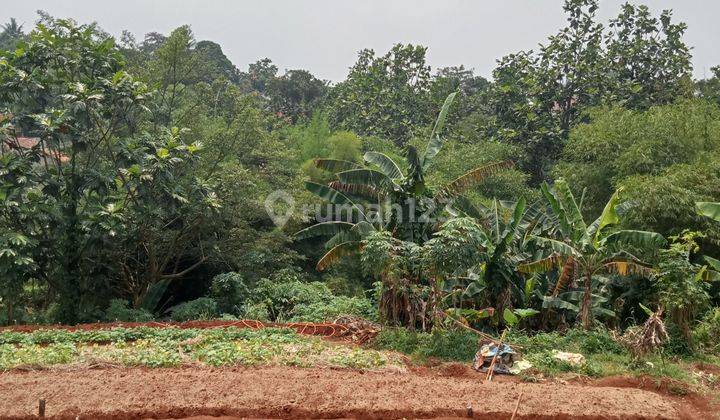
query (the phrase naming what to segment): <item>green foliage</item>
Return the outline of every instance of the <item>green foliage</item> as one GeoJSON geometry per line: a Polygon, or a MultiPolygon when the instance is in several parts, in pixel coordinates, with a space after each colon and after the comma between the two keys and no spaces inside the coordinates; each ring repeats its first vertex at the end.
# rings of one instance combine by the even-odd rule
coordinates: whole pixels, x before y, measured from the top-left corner
{"type": "Polygon", "coordinates": [[[251,319],[264,319],[276,321],[294,321],[315,322],[334,321],[339,315],[353,315],[373,320],[377,318],[376,311],[373,305],[367,298],[359,297],[335,296],[324,282],[305,282],[294,272],[280,272],[269,279],[261,279],[254,288],[246,300],[243,309],[243,317],[251,319]]]}
{"type": "Polygon", "coordinates": [[[218,311],[223,314],[239,314],[242,306],[252,293],[250,289],[241,275],[234,272],[230,272],[218,275],[213,278],[210,288],[209,297],[213,299],[217,304],[218,311]]]}
{"type": "Polygon", "coordinates": [[[634,111],[619,107],[597,109],[590,112],[592,123],[577,125],[571,132],[563,153],[563,159],[553,171],[559,176],[563,176],[580,191],[585,190],[583,213],[593,216],[599,214],[604,204],[623,180],[636,175],[659,175],[667,168],[679,164],[691,164],[720,147],[720,108],[704,101],[692,100],[669,105],[651,107],[648,111],[634,111]]]}
{"type": "Polygon", "coordinates": [[[385,349],[397,351],[408,354],[422,361],[426,361],[430,358],[458,361],[471,361],[477,350],[477,336],[472,333],[462,330],[457,331],[437,329],[430,333],[410,331],[402,328],[385,328],[375,339],[374,346],[380,349],[385,349]]]}
{"type": "Polygon", "coordinates": [[[172,321],[206,320],[215,318],[219,315],[217,302],[213,299],[208,297],[202,297],[191,301],[185,302],[173,307],[170,310],[172,321]]]}
{"type": "Polygon", "coordinates": [[[429,123],[427,97],[430,78],[430,69],[425,62],[426,47],[398,44],[383,56],[376,56],[374,51],[366,49],[359,52],[358,59],[345,80],[336,86],[330,94],[329,107],[329,117],[334,126],[353,131],[362,135],[375,135],[395,140],[397,145],[404,145],[415,126],[429,123]]]}
{"type": "Polygon", "coordinates": [[[693,343],[707,354],[717,354],[717,352],[720,348],[720,308],[713,308],[713,310],[707,312],[693,330],[693,343]]]}
{"type": "Polygon", "coordinates": [[[695,241],[697,237],[703,236],[695,232],[684,232],[680,237],[673,237],[669,249],[660,251],[660,261],[658,265],[659,273],[655,286],[657,290],[660,304],[666,308],[674,324],[680,329],[682,336],[688,345],[692,346],[692,339],[691,326],[694,320],[709,304],[708,285],[701,275],[701,267],[690,262],[691,254],[697,252],[699,248],[695,241]]]}
{"type": "Polygon", "coordinates": [[[400,363],[389,356],[373,350],[355,349],[335,345],[316,337],[304,337],[289,329],[268,328],[259,330],[230,328],[206,329],[152,328],[143,328],[84,331],[47,330],[30,333],[0,333],[0,369],[29,368],[45,368],[52,365],[102,363],[125,366],[164,367],[176,367],[189,360],[215,367],[222,366],[273,364],[300,366],[312,366],[317,365],[369,369],[381,367],[391,363],[400,363]]]}
{"type": "Polygon", "coordinates": [[[294,309],[294,315],[291,321],[320,322],[333,321],[342,315],[353,315],[361,317],[368,320],[377,321],[377,310],[371,301],[365,298],[357,297],[335,296],[326,302],[314,302],[303,305],[297,305],[294,309]]]}
{"type": "Polygon", "coordinates": [[[143,309],[133,309],[128,307],[128,302],[121,299],[112,299],[105,315],[105,320],[112,322],[116,321],[131,322],[144,322],[153,320],[153,314],[143,309]]]}
{"type": "Polygon", "coordinates": [[[520,165],[530,173],[532,182],[536,184],[548,178],[552,165],[559,155],[572,127],[585,120],[584,113],[589,108],[606,102],[619,103],[624,107],[646,109],[653,105],[672,103],[677,97],[691,97],[689,48],[681,41],[686,25],[671,23],[671,11],[663,12],[659,19],[651,16],[647,7],[626,4],[618,17],[612,20],[606,30],[597,20],[598,0],[566,0],[564,6],[569,24],[543,43],[537,53],[523,51],[502,58],[493,73],[495,83],[489,100],[494,111],[494,118],[488,123],[488,130],[495,138],[523,145],[527,156],[520,165]]]}

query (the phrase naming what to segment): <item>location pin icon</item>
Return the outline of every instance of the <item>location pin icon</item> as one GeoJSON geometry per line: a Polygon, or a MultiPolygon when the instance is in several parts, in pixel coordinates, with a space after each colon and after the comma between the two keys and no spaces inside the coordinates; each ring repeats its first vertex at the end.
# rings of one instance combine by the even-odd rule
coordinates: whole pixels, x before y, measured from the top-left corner
{"type": "Polygon", "coordinates": [[[284,227],[284,226],[292,215],[295,205],[295,201],[293,197],[283,190],[276,190],[267,196],[264,203],[266,211],[268,215],[276,226],[280,228],[284,227]]]}

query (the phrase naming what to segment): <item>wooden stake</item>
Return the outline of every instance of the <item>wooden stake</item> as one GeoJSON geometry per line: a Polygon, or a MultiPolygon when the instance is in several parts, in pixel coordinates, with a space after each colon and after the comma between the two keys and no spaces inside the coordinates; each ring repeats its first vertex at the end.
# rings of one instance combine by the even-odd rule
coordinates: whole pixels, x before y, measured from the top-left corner
{"type": "Polygon", "coordinates": [[[40,418],[44,418],[45,416],[46,401],[44,399],[40,399],[39,402],[38,411],[38,415],[40,418]]]}
{"type": "Polygon", "coordinates": [[[491,361],[486,378],[486,382],[491,382],[497,358],[500,352],[506,335],[507,329],[505,329],[496,345],[496,351],[491,361]]]}
{"type": "Polygon", "coordinates": [[[523,391],[521,389],[521,391],[516,402],[516,403],[513,414],[512,415],[511,420],[515,420],[519,407],[520,402],[523,395],[523,391]]]}

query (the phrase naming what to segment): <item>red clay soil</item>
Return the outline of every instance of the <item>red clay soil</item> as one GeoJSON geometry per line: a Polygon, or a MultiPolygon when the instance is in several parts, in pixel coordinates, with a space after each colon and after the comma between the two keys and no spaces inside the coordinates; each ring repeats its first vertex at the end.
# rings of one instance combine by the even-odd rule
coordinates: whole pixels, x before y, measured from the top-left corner
{"type": "Polygon", "coordinates": [[[216,320],[206,321],[164,322],[153,321],[149,322],[124,322],[69,325],[21,325],[2,327],[0,331],[30,332],[42,329],[61,329],[69,331],[86,330],[100,330],[116,328],[131,328],[144,327],[159,328],[176,327],[186,329],[190,328],[205,329],[226,327],[247,328],[257,329],[270,327],[291,328],[302,334],[339,337],[348,331],[348,327],[340,324],[328,323],[313,323],[307,322],[285,323],[262,322],[255,320],[240,320],[236,321],[216,320]]]}
{"type": "Polygon", "coordinates": [[[710,418],[709,414],[699,412],[657,392],[624,387],[550,383],[544,384],[500,381],[484,385],[480,376],[449,369],[435,373],[365,372],[335,369],[276,367],[245,367],[217,369],[193,367],[173,369],[120,368],[114,369],[59,370],[0,373],[0,418],[30,418],[37,413],[39,398],[47,401],[46,416],[63,419],[88,418],[96,419],[119,418],[181,418],[195,416],[217,416],[283,418],[311,417],[322,418],[409,418],[468,417],[468,406],[472,407],[472,417],[480,419],[506,419],[512,416],[518,397],[522,394],[516,419],[643,419],[710,418]]]}

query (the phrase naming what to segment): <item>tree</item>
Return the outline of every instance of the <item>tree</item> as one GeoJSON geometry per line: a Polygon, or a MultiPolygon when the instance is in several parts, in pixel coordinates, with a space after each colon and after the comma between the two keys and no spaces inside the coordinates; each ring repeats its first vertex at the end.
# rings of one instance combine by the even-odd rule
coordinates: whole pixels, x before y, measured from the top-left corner
{"type": "Polygon", "coordinates": [[[0,32],[0,51],[13,51],[20,41],[21,42],[27,38],[23,30],[23,25],[18,24],[15,18],[10,18],[10,21],[6,24],[2,25],[2,29],[0,32]]]}
{"type": "Polygon", "coordinates": [[[583,292],[580,315],[583,326],[586,330],[590,329],[592,318],[592,298],[593,276],[603,273],[613,273],[624,275],[631,273],[648,274],[652,271],[636,257],[630,251],[655,249],[665,244],[665,239],[660,235],[653,232],[630,230],[619,230],[612,232],[607,230],[620,222],[618,212],[619,196],[617,192],[608,202],[600,217],[590,225],[586,224],[575,199],[566,182],[561,179],[556,182],[552,190],[544,183],[541,188],[553,215],[557,220],[559,231],[561,235],[560,239],[537,236],[532,237],[538,245],[544,245],[550,254],[544,258],[518,266],[518,270],[525,273],[545,272],[558,268],[561,272],[553,292],[553,298],[567,285],[579,278],[583,280],[583,292]]]}
{"type": "Polygon", "coordinates": [[[603,206],[618,187],[631,176],[640,175],[657,176],[672,165],[683,164],[692,165],[701,158],[710,156],[720,145],[720,132],[718,124],[720,120],[720,108],[705,101],[695,99],[668,105],[656,106],[644,111],[627,109],[618,106],[597,108],[587,112],[592,122],[588,124],[581,124],[572,129],[560,161],[552,172],[557,176],[564,178],[580,191],[584,189],[583,213],[594,218],[602,211],[603,206]]]}
{"type": "Polygon", "coordinates": [[[538,55],[531,51],[509,55],[500,60],[498,66],[493,73],[495,84],[491,101],[496,116],[493,131],[496,136],[504,141],[522,144],[526,151],[527,159],[521,166],[531,174],[531,182],[536,185],[547,178],[552,163],[557,159],[571,128],[581,117],[583,109],[600,103],[605,83],[602,46],[602,25],[595,23],[595,16],[598,5],[596,0],[567,0],[563,6],[567,15],[568,25],[557,34],[549,38],[547,44],[541,46],[538,55]]]}
{"type": "Polygon", "coordinates": [[[267,94],[269,98],[269,106],[272,111],[286,118],[289,118],[292,123],[296,122],[300,119],[306,119],[312,116],[313,111],[318,108],[327,91],[327,82],[318,79],[309,72],[305,70],[290,70],[280,77],[272,78],[269,82],[267,89],[267,94]]]}
{"type": "Polygon", "coordinates": [[[124,71],[122,57],[113,40],[92,25],[77,25],[73,22],[45,17],[22,50],[6,58],[0,76],[0,96],[4,105],[3,143],[9,145],[10,172],[4,177],[3,186],[11,187],[18,206],[4,209],[2,230],[26,237],[32,258],[32,277],[41,281],[57,296],[59,321],[74,322],[98,319],[98,312],[112,296],[130,296],[138,307],[150,288],[162,280],[182,278],[204,261],[203,252],[207,231],[203,220],[218,204],[211,189],[195,176],[199,145],[186,139],[187,133],[179,129],[139,130],[150,90],[124,71]]]}
{"type": "Polygon", "coordinates": [[[619,15],[609,23],[609,32],[606,37],[606,43],[608,66],[607,70],[611,75],[611,89],[607,92],[612,101],[621,103],[628,108],[637,109],[646,109],[654,105],[673,103],[679,98],[691,98],[693,93],[691,74],[692,70],[690,48],[683,42],[682,38],[687,27],[686,23],[672,23],[672,12],[664,9],[658,19],[653,17],[647,6],[625,3],[619,15]]]}
{"type": "Polygon", "coordinates": [[[240,83],[240,72],[226,56],[222,50],[220,45],[212,41],[204,40],[196,43],[195,50],[203,59],[208,70],[200,79],[204,82],[210,84],[217,79],[222,77],[232,83],[236,84],[240,83]]]}
{"type": "Polygon", "coordinates": [[[397,44],[386,55],[377,57],[373,50],[361,50],[358,56],[358,60],[351,69],[347,79],[336,86],[331,91],[328,110],[331,123],[337,127],[355,132],[361,135],[373,135],[393,139],[401,147],[411,136],[415,128],[429,123],[428,91],[430,82],[430,68],[425,61],[426,48],[421,46],[397,44]]]}
{"type": "Polygon", "coordinates": [[[566,0],[564,6],[569,24],[542,44],[538,52],[523,51],[502,58],[493,73],[495,83],[489,98],[495,117],[488,122],[488,132],[497,139],[522,145],[526,152],[526,157],[519,165],[531,174],[531,184],[537,184],[547,179],[554,162],[558,159],[572,127],[588,119],[585,110],[596,105],[617,103],[632,109],[646,109],[654,105],[666,104],[691,95],[689,50],[682,40],[685,24],[671,24],[671,13],[665,10],[658,19],[652,17],[646,7],[625,4],[618,18],[611,20],[607,31],[596,20],[597,0],[566,0]]]}

